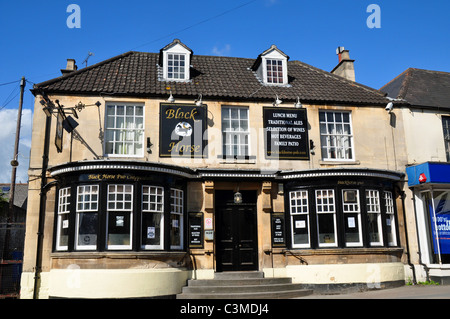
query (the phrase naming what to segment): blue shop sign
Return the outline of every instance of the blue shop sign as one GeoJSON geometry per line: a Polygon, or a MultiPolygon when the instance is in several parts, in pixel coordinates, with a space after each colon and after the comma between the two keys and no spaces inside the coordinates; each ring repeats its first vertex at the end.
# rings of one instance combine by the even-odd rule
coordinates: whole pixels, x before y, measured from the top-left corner
{"type": "Polygon", "coordinates": [[[408,187],[424,184],[437,184],[450,183],[450,163],[445,163],[428,162],[417,165],[411,166],[406,168],[406,172],[408,177],[408,187]]]}

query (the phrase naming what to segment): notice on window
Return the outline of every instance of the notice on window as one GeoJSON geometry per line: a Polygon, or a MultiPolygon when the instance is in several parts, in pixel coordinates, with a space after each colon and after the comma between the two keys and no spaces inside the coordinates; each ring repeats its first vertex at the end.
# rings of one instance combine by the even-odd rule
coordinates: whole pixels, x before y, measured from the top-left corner
{"type": "Polygon", "coordinates": [[[266,158],[276,160],[309,160],[309,144],[307,124],[307,116],[306,109],[270,107],[263,107],[263,119],[265,134],[266,158]]]}
{"type": "Polygon", "coordinates": [[[180,104],[161,104],[160,111],[160,157],[207,157],[206,145],[207,137],[205,133],[206,129],[207,113],[206,105],[200,106],[180,104]]]}

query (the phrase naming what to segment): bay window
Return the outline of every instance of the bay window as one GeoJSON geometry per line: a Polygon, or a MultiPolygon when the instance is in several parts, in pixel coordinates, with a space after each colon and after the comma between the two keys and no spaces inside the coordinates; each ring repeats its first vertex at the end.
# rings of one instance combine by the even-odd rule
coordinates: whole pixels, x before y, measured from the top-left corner
{"type": "Polygon", "coordinates": [[[287,205],[286,219],[289,220],[286,229],[289,233],[290,247],[294,249],[338,248],[381,247],[398,247],[397,221],[393,191],[380,188],[372,188],[368,182],[368,187],[345,187],[349,185],[363,184],[363,181],[347,181],[341,185],[330,187],[299,186],[289,187],[286,197],[287,205]]]}
{"type": "Polygon", "coordinates": [[[140,181],[126,183],[127,174],[110,174],[118,182],[106,181],[90,184],[78,184],[74,186],[59,188],[55,216],[55,230],[54,251],[125,251],[180,250],[184,249],[185,235],[184,227],[185,201],[184,190],[140,181]],[[72,204],[71,195],[75,198],[75,203],[72,204]],[[117,180],[117,176],[121,176],[122,179],[117,180]],[[73,220],[73,225],[68,223],[73,220]]]}

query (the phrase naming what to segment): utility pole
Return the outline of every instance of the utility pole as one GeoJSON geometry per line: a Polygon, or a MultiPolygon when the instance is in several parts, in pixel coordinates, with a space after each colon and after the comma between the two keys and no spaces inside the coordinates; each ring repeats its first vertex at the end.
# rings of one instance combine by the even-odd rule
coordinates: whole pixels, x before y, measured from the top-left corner
{"type": "Polygon", "coordinates": [[[19,141],[20,135],[21,119],[22,113],[23,99],[25,84],[25,77],[22,77],[20,84],[21,89],[20,93],[20,97],[18,113],[17,124],[16,129],[15,144],[13,160],[11,162],[12,169],[11,180],[10,194],[9,205],[9,219],[13,214],[14,196],[15,192],[16,176],[16,172],[18,164],[19,164],[17,160],[18,155],[19,141]]]}

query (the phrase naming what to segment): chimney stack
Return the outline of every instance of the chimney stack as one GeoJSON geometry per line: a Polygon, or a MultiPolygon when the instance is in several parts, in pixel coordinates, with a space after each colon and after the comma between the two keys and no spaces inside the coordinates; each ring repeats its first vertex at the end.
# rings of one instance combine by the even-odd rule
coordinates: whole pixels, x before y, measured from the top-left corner
{"type": "Polygon", "coordinates": [[[76,63],[75,59],[67,59],[67,62],[66,69],[61,69],[61,73],[64,75],[66,75],[72,72],[77,70],[78,68],[76,64],[76,63]]]}
{"type": "Polygon", "coordinates": [[[351,60],[349,56],[349,50],[345,50],[345,48],[343,47],[338,47],[336,50],[336,54],[338,55],[339,61],[338,65],[330,72],[333,74],[335,74],[342,77],[346,79],[354,82],[355,80],[354,60],[351,60]]]}

